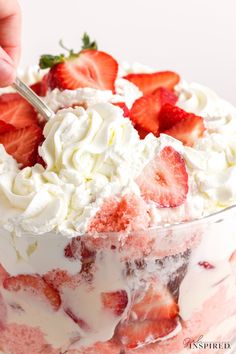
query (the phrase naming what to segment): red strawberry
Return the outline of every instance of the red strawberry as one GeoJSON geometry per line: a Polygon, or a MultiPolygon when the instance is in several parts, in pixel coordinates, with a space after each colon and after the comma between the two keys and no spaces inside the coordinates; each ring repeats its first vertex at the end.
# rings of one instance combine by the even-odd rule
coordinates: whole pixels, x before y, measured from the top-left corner
{"type": "Polygon", "coordinates": [[[148,132],[137,125],[135,125],[135,128],[138,132],[140,139],[143,139],[150,133],[148,132]]]}
{"type": "Polygon", "coordinates": [[[157,97],[159,97],[161,102],[162,106],[168,103],[174,105],[175,105],[178,99],[178,98],[175,93],[166,88],[162,87],[158,88],[157,88],[152,94],[157,97]]]}
{"type": "Polygon", "coordinates": [[[178,314],[179,310],[178,306],[174,300],[168,289],[163,286],[159,283],[152,283],[142,299],[138,303],[134,304],[131,310],[135,315],[135,319],[137,317],[139,321],[148,320],[159,321],[163,319],[170,319],[175,318],[178,314]]]}
{"type": "Polygon", "coordinates": [[[43,277],[43,278],[47,284],[48,284],[56,289],[58,289],[65,284],[69,283],[71,279],[71,277],[69,273],[67,271],[58,269],[54,269],[46,273],[43,277]]]}
{"type": "Polygon", "coordinates": [[[198,263],[199,265],[200,266],[208,270],[216,268],[215,267],[215,266],[206,261],[203,261],[198,263]]]}
{"type": "Polygon", "coordinates": [[[131,109],[130,114],[130,118],[134,123],[136,125],[148,132],[152,132],[153,134],[158,135],[159,133],[159,114],[161,110],[161,106],[169,102],[171,103],[176,102],[177,98],[173,93],[168,90],[164,88],[159,88],[152,94],[143,96],[135,101],[131,109]]]}
{"type": "Polygon", "coordinates": [[[89,325],[82,319],[76,316],[70,308],[67,308],[64,310],[67,315],[82,329],[86,331],[89,331],[90,329],[89,325]]]}
{"type": "Polygon", "coordinates": [[[147,344],[153,343],[159,340],[174,331],[178,324],[177,319],[163,319],[159,321],[144,320],[146,321],[135,321],[125,322],[118,326],[116,333],[119,339],[123,345],[127,348],[133,349],[141,346],[147,344]]]}
{"type": "Polygon", "coordinates": [[[45,299],[52,307],[56,311],[60,308],[61,302],[60,296],[57,290],[56,290],[51,286],[44,281],[40,276],[36,275],[20,275],[16,276],[10,277],[4,280],[3,285],[6,290],[13,292],[23,291],[32,293],[32,295],[37,295],[45,299]]]}
{"type": "Polygon", "coordinates": [[[107,53],[95,50],[85,50],[76,55],[74,55],[53,66],[50,70],[48,78],[48,84],[51,89],[58,88],[63,90],[66,89],[74,90],[78,88],[89,87],[97,89],[114,91],[114,84],[117,76],[118,68],[118,64],[114,58],[107,54],[107,53]]]}
{"type": "Polygon", "coordinates": [[[123,110],[123,113],[124,117],[129,117],[130,113],[129,109],[128,108],[124,102],[117,102],[112,104],[119,107],[123,110]]]}
{"type": "Polygon", "coordinates": [[[18,98],[15,97],[14,99],[10,98],[9,100],[5,102],[0,100],[0,121],[2,121],[13,126],[17,129],[25,128],[26,127],[33,124],[37,124],[37,114],[32,106],[27,102],[24,99],[18,98]]]}
{"type": "Polygon", "coordinates": [[[31,88],[37,95],[42,96],[46,96],[48,88],[48,74],[45,74],[42,79],[34,84],[30,86],[31,88]]]}
{"type": "Polygon", "coordinates": [[[3,144],[8,154],[12,155],[16,160],[17,162],[21,164],[25,167],[34,165],[36,161],[37,157],[37,151],[39,143],[42,141],[42,132],[40,128],[36,125],[31,125],[31,126],[15,131],[13,131],[0,135],[0,144],[3,144]]]}
{"type": "Polygon", "coordinates": [[[166,103],[162,108],[160,112],[159,118],[160,124],[160,131],[162,132],[173,127],[173,126],[181,121],[185,120],[187,118],[191,117],[195,117],[195,115],[193,114],[188,113],[180,108],[169,103],[166,103]]]}
{"type": "Polygon", "coordinates": [[[1,95],[0,96],[0,103],[5,102],[9,102],[17,100],[24,100],[24,98],[17,93],[5,93],[1,95]]]}
{"type": "Polygon", "coordinates": [[[187,174],[185,162],[180,154],[171,147],[167,145],[160,153],[157,157],[146,166],[137,180],[137,182],[140,188],[141,192],[145,199],[155,201],[159,207],[176,207],[184,203],[186,199],[188,191],[188,174],[187,174]]]}
{"type": "Polygon", "coordinates": [[[119,290],[121,291],[111,292],[103,292],[101,295],[102,301],[104,308],[108,309],[109,310],[115,315],[117,316],[121,316],[125,310],[128,304],[128,299],[127,292],[124,290],[119,290]]]}
{"type": "Polygon", "coordinates": [[[10,131],[15,130],[14,126],[10,124],[6,123],[5,122],[0,120],[0,134],[6,133],[10,131]]]}
{"type": "Polygon", "coordinates": [[[9,278],[9,276],[8,272],[4,269],[2,265],[0,263],[0,284],[1,286],[3,282],[8,276],[9,278]]]}
{"type": "Polygon", "coordinates": [[[166,88],[170,90],[173,90],[174,86],[180,81],[180,79],[179,75],[173,72],[169,71],[166,71],[162,72],[148,73],[128,74],[123,78],[130,81],[134,84],[142,91],[144,95],[153,93],[156,89],[162,87],[166,88]]]}
{"type": "Polygon", "coordinates": [[[164,133],[169,135],[181,141],[184,145],[192,147],[198,138],[202,137],[205,130],[204,121],[202,117],[197,116],[190,114],[188,118],[186,118],[173,126],[173,127],[169,129],[164,131],[164,133]]]}

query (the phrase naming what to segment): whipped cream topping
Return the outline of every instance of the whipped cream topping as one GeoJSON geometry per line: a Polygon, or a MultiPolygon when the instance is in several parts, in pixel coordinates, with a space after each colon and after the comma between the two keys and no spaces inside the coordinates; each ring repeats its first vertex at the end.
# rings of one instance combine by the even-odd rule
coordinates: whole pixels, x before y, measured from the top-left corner
{"type": "Polygon", "coordinates": [[[109,102],[113,103],[120,102],[124,102],[128,108],[131,108],[135,100],[142,96],[141,92],[137,86],[125,79],[120,78],[116,80],[115,87],[116,94],[114,94],[109,90],[99,90],[91,88],[85,88],[74,90],[62,90],[56,89],[49,91],[44,99],[46,104],[55,112],[59,109],[69,107],[73,105],[79,105],[87,107],[91,106],[98,103],[102,103],[109,102]]]}
{"type": "Polygon", "coordinates": [[[158,152],[161,146],[160,141],[151,134],[144,140],[140,140],[137,132],[133,127],[130,120],[124,118],[122,109],[109,103],[100,103],[86,109],[80,108],[60,110],[57,115],[46,124],[44,131],[45,140],[39,151],[47,166],[46,170],[38,164],[31,168],[26,168],[19,171],[15,161],[1,148],[3,159],[0,177],[0,196],[7,200],[16,210],[16,215],[8,220],[7,229],[18,234],[22,232],[30,234],[43,234],[54,229],[65,235],[71,236],[84,233],[90,220],[95,214],[105,199],[112,195],[123,195],[129,193],[141,194],[135,180],[145,166],[158,152]]]}
{"type": "MultiPolygon", "coordinates": [[[[180,83],[175,89],[179,97],[177,106],[204,117],[207,130],[202,138],[197,140],[193,148],[185,147],[178,141],[163,134],[159,139],[150,134],[142,141],[128,118],[123,118],[123,111],[110,103],[123,102],[130,108],[135,100],[142,95],[135,85],[119,77],[116,82],[116,95],[109,91],[102,91],[89,88],[60,91],[56,89],[48,93],[45,100],[55,111],[59,110],[55,118],[46,124],[44,131],[45,140],[40,149],[40,153],[47,165],[46,170],[40,165],[19,170],[15,161],[0,146],[0,191],[1,207],[4,211],[0,217],[0,221],[10,232],[34,234],[43,234],[53,230],[69,237],[84,233],[91,219],[100,208],[105,199],[113,195],[122,195],[129,193],[141,194],[135,180],[145,166],[165,146],[170,145],[182,154],[186,162],[189,176],[189,191],[186,202],[178,208],[161,209],[150,203],[151,226],[171,223],[203,216],[234,204],[236,199],[236,190],[234,179],[236,172],[236,109],[207,88],[198,84],[180,83]],[[78,105],[83,107],[60,109],[72,105],[78,105]]],[[[139,65],[129,66],[125,64],[120,69],[120,76],[132,72],[141,72],[139,65]]],[[[28,72],[28,82],[36,78],[35,68],[28,72]]],[[[151,72],[150,68],[142,68],[142,72],[151,72]]]]}

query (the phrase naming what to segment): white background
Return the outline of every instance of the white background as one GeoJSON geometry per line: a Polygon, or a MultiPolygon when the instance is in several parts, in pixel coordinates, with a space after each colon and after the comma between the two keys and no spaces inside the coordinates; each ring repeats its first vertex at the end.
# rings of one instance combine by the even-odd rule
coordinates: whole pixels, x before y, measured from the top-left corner
{"type": "Polygon", "coordinates": [[[61,38],[68,47],[80,48],[80,39],[84,31],[88,32],[92,38],[96,38],[100,49],[107,51],[120,60],[137,61],[153,67],[158,70],[166,69],[175,70],[183,77],[190,81],[197,81],[212,87],[221,95],[236,104],[236,0],[96,0],[19,0],[23,13],[23,45],[21,67],[37,62],[40,54],[45,53],[56,53],[60,50],[58,43],[61,38]]]}

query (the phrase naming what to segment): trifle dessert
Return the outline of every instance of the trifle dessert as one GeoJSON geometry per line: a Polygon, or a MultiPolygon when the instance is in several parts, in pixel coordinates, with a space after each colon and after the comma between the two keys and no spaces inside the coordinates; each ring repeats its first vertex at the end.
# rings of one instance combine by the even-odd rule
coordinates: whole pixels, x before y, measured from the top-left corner
{"type": "Polygon", "coordinates": [[[2,90],[0,98],[0,350],[6,354],[167,354],[201,353],[228,353],[232,351],[236,332],[236,182],[236,109],[203,85],[184,82],[177,73],[170,71],[156,71],[138,64],[120,64],[109,54],[102,51],[85,34],[81,50],[55,56],[45,55],[40,58],[40,69],[30,69],[21,76],[56,113],[48,123],[22,98],[10,89],[2,90]]]}

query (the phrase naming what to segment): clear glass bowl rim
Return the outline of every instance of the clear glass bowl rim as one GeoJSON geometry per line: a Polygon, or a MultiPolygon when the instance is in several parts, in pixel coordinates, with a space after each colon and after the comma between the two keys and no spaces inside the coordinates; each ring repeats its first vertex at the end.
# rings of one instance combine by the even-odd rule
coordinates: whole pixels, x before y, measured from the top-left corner
{"type": "Polygon", "coordinates": [[[35,235],[37,234],[24,234],[20,236],[20,238],[45,237],[53,238],[60,237],[70,239],[87,236],[90,237],[101,237],[106,236],[114,237],[122,235],[133,235],[137,236],[142,234],[145,232],[159,232],[159,233],[171,231],[180,231],[186,229],[199,227],[207,224],[211,224],[223,221],[227,217],[233,212],[235,216],[235,222],[236,220],[236,204],[225,208],[221,210],[199,218],[177,223],[169,224],[154,226],[144,229],[128,231],[112,232],[100,232],[86,233],[79,235],[80,234],[74,235],[64,235],[59,232],[56,232],[53,230],[47,233],[41,234],[35,235]]]}

